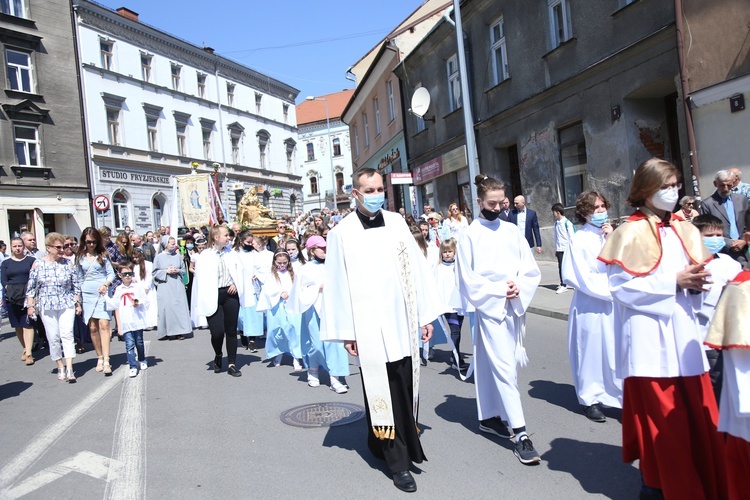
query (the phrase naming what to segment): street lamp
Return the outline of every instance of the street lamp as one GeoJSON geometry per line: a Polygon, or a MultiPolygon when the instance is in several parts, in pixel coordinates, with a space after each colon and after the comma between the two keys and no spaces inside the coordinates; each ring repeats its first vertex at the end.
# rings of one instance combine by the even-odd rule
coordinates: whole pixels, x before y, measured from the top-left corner
{"type": "Polygon", "coordinates": [[[326,98],[322,97],[309,96],[305,99],[308,101],[314,101],[316,100],[325,102],[326,120],[328,140],[330,168],[332,182],[333,204],[332,209],[337,209],[337,198],[336,179],[334,171],[333,158],[333,149],[331,131],[330,127],[329,112],[328,102],[326,98]]]}

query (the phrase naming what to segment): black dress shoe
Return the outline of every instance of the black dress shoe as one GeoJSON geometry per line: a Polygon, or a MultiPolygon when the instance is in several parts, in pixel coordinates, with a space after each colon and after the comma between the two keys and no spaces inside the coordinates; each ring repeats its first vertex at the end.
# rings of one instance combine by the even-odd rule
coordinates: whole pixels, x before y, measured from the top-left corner
{"type": "Polygon", "coordinates": [[[415,492],[417,488],[416,482],[411,474],[408,470],[404,470],[393,474],[393,482],[396,487],[401,490],[407,492],[415,492]]]}
{"type": "Polygon", "coordinates": [[[605,422],[606,418],[601,409],[599,404],[597,403],[590,406],[584,407],[584,413],[586,417],[590,420],[594,422],[605,422]]]}
{"type": "Polygon", "coordinates": [[[235,365],[229,365],[227,373],[232,376],[235,377],[241,377],[242,375],[240,370],[235,367],[235,365]]]}
{"type": "Polygon", "coordinates": [[[222,356],[216,356],[214,360],[214,373],[220,373],[222,368],[222,356]]]}

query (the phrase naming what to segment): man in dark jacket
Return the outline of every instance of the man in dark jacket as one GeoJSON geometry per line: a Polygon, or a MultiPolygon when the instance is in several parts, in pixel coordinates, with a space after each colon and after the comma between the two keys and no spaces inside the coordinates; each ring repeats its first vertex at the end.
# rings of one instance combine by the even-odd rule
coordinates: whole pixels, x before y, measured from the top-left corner
{"type": "Polygon", "coordinates": [[[525,200],[524,196],[520,195],[514,199],[515,209],[510,212],[509,222],[516,224],[525,236],[531,248],[536,248],[537,253],[542,253],[542,244],[537,214],[536,212],[530,209],[526,208],[525,200]]]}

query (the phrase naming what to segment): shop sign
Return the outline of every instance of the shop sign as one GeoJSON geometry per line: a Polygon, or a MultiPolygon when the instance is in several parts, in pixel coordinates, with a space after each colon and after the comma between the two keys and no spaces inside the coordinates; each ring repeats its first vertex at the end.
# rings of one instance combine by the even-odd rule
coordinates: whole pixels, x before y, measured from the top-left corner
{"type": "Polygon", "coordinates": [[[467,166],[466,151],[466,146],[461,146],[427,162],[419,166],[414,169],[414,184],[421,184],[440,176],[449,173],[459,170],[467,166]]]}
{"type": "Polygon", "coordinates": [[[99,177],[100,181],[113,182],[126,182],[144,185],[171,186],[171,180],[170,175],[149,174],[133,172],[128,172],[119,170],[99,167],[99,177]]]}
{"type": "Polygon", "coordinates": [[[389,174],[390,176],[390,185],[400,185],[405,184],[407,185],[412,184],[412,174],[409,172],[402,173],[393,173],[389,174]]]}
{"type": "Polygon", "coordinates": [[[150,222],[150,206],[134,206],[136,214],[136,219],[138,223],[150,222]]]}

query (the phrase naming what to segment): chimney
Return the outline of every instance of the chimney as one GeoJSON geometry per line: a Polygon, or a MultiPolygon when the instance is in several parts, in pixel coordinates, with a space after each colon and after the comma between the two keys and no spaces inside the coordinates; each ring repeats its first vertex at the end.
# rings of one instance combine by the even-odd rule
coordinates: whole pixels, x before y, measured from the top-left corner
{"type": "Polygon", "coordinates": [[[139,22],[139,14],[125,7],[121,7],[116,10],[118,14],[130,20],[137,22],[139,22]]]}
{"type": "Polygon", "coordinates": [[[205,46],[204,45],[203,50],[207,52],[207,53],[214,54],[215,50],[211,47],[205,46]]]}

